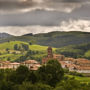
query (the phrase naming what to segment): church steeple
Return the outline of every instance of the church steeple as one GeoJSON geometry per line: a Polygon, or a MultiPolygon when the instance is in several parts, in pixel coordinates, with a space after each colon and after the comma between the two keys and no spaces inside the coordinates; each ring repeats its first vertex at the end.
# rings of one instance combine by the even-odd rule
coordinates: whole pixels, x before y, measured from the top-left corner
{"type": "Polygon", "coordinates": [[[48,50],[48,58],[53,58],[53,56],[52,47],[48,47],[47,52],[48,50]]]}

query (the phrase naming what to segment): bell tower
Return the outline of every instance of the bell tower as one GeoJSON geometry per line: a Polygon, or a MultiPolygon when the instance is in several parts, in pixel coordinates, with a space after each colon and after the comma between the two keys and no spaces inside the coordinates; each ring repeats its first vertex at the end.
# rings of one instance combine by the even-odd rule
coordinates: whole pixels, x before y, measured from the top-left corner
{"type": "Polygon", "coordinates": [[[53,58],[53,56],[52,47],[48,47],[47,51],[48,53],[48,58],[53,58]]]}

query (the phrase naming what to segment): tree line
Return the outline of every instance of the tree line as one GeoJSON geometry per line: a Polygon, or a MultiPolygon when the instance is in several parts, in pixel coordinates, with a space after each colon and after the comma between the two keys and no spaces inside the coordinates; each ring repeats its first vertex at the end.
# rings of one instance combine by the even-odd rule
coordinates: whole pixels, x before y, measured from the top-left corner
{"type": "Polygon", "coordinates": [[[29,70],[26,66],[21,66],[16,69],[17,70],[4,69],[6,70],[0,69],[0,90],[89,90],[90,88],[90,83],[86,84],[87,83],[81,83],[73,78],[70,78],[63,75],[65,74],[60,64],[57,60],[50,60],[46,65],[42,65],[37,71],[33,71],[29,70]]]}

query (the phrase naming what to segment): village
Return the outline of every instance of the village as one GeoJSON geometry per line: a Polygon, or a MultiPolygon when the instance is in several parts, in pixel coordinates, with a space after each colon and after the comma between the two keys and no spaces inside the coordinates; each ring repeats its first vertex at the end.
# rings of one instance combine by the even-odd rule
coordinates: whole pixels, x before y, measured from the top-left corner
{"type": "Polygon", "coordinates": [[[45,64],[50,60],[52,59],[55,60],[59,60],[57,61],[61,64],[62,68],[68,69],[70,71],[75,71],[79,73],[90,73],[90,60],[89,60],[82,58],[75,59],[70,57],[69,59],[69,57],[65,57],[64,55],[57,54],[53,54],[53,52],[52,47],[48,47],[47,52],[47,57],[46,57],[42,59],[42,63],[39,62],[35,60],[27,60],[23,62],[19,63],[17,62],[13,62],[13,63],[9,61],[0,61],[0,69],[8,69],[6,68],[11,69],[16,69],[21,65],[25,65],[26,66],[31,70],[36,70],[40,67],[45,64]]]}

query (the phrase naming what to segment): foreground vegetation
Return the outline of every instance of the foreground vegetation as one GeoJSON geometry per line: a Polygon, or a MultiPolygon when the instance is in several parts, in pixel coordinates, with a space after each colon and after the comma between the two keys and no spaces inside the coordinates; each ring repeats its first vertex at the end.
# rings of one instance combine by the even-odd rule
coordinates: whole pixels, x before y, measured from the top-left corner
{"type": "Polygon", "coordinates": [[[87,82],[81,82],[78,78],[78,80],[70,76],[65,76],[64,71],[61,66],[59,62],[56,60],[51,60],[46,64],[48,65],[44,65],[37,70],[38,71],[31,71],[25,66],[21,66],[19,67],[15,70],[10,70],[8,69],[4,70],[0,70],[0,90],[89,90],[90,88],[90,82],[86,83],[87,82]]]}

